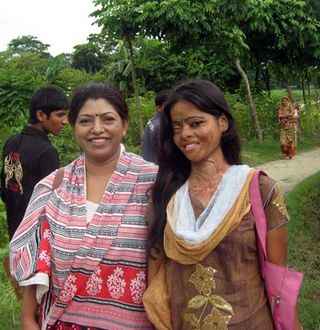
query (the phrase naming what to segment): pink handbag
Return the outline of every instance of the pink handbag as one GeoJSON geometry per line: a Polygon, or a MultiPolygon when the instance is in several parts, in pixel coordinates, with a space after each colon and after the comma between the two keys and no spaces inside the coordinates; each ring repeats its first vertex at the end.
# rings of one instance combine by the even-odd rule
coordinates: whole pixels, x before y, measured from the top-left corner
{"type": "Polygon", "coordinates": [[[252,211],[255,219],[256,230],[258,238],[258,248],[261,273],[265,283],[265,287],[269,300],[275,327],[278,330],[290,330],[294,329],[294,324],[297,300],[303,279],[303,273],[295,271],[287,267],[280,266],[272,263],[267,260],[266,245],[267,230],[265,214],[259,184],[259,175],[261,174],[265,175],[262,171],[256,170],[251,181],[249,191],[252,211]]]}

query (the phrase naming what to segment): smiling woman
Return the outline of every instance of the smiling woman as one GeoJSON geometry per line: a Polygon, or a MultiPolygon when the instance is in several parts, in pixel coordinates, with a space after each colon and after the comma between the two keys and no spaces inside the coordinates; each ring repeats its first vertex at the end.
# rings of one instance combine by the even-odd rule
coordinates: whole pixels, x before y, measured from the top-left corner
{"type": "Polygon", "coordinates": [[[102,84],[90,84],[79,89],[72,98],[69,115],[69,121],[74,129],[75,137],[84,154],[64,168],[63,178],[58,189],[54,183],[58,173],[53,173],[38,184],[32,197],[25,216],[11,243],[12,270],[20,284],[26,287],[23,308],[23,323],[25,329],[37,329],[36,316],[39,303],[41,312],[40,323],[41,329],[69,329],[74,328],[89,329],[151,329],[152,327],[146,317],[141,299],[146,285],[146,254],[147,224],[145,218],[146,207],[148,200],[148,192],[155,179],[157,168],[154,164],[144,161],[141,157],[125,151],[121,142],[128,128],[129,118],[127,105],[120,91],[113,86],[102,84]]]}
{"type": "MultiPolygon", "coordinates": [[[[260,270],[254,217],[248,192],[254,169],[240,163],[240,144],[232,113],[221,91],[211,82],[204,80],[191,80],[180,84],[173,89],[164,107],[160,136],[161,147],[158,161],[159,169],[152,193],[152,201],[147,218],[150,223],[148,278],[148,287],[143,298],[148,317],[157,329],[254,329],[269,330],[274,329],[272,315],[260,270]]],[[[259,187],[263,196],[268,232],[267,236],[268,260],[279,265],[286,265],[286,227],[288,216],[282,195],[273,179],[265,176],[260,178],[259,187]]],[[[296,325],[290,329],[299,329],[299,321],[296,317],[296,325]]]]}

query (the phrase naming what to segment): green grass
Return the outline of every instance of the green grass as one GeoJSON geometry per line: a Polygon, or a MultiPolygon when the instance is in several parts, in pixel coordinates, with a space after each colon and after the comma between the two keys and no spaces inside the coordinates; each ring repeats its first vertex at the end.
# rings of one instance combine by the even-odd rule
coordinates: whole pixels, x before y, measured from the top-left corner
{"type": "Polygon", "coordinates": [[[4,268],[3,262],[3,257],[8,253],[8,249],[0,249],[0,261],[1,259],[0,268],[0,330],[17,330],[21,329],[21,325],[20,318],[21,308],[20,303],[17,302],[14,291],[6,275],[4,268]]]}
{"type": "MultiPolygon", "coordinates": [[[[255,166],[271,161],[280,159],[280,146],[278,142],[273,140],[265,141],[259,145],[256,141],[251,141],[243,144],[242,157],[242,162],[251,166],[255,166]]],[[[314,138],[304,139],[299,141],[298,144],[297,153],[309,150],[316,146],[320,147],[320,142],[319,138],[313,137],[314,138]]]]}
{"type": "Polygon", "coordinates": [[[289,232],[288,256],[289,264],[298,270],[304,272],[304,280],[299,300],[299,306],[300,316],[305,329],[313,330],[320,329],[320,239],[320,206],[319,202],[320,198],[320,171],[318,173],[306,179],[293,190],[285,196],[287,206],[291,219],[288,226],[289,232]]]}

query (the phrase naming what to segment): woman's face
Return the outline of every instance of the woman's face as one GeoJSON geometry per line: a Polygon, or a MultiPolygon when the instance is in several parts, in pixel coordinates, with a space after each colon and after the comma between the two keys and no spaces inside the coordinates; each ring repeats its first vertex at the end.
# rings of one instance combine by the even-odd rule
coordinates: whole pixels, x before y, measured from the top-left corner
{"type": "Polygon", "coordinates": [[[83,151],[87,159],[97,163],[106,163],[119,156],[120,144],[128,128],[128,121],[123,121],[117,111],[112,105],[102,98],[96,100],[92,99],[88,99],[84,104],[80,110],[75,125],[75,136],[76,140],[83,151]]]}
{"type": "Polygon", "coordinates": [[[282,98],[282,105],[284,106],[288,105],[289,102],[288,99],[284,98],[283,100],[282,98]]]}
{"type": "Polygon", "coordinates": [[[192,163],[200,163],[215,159],[217,155],[222,156],[221,143],[221,139],[222,133],[228,129],[228,123],[227,118],[223,115],[217,118],[210,114],[199,110],[196,106],[189,102],[182,99],[171,108],[171,118],[173,130],[173,139],[175,144],[192,163]]]}

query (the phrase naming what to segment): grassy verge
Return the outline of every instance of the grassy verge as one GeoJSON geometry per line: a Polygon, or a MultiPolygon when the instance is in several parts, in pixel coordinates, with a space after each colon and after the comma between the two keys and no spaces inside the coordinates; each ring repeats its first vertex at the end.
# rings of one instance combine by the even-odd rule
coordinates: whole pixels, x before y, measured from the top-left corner
{"type": "Polygon", "coordinates": [[[304,280],[299,300],[299,306],[300,316],[305,329],[313,330],[320,329],[320,243],[319,239],[320,235],[320,172],[305,180],[292,191],[286,195],[286,200],[287,206],[291,219],[289,223],[289,264],[298,270],[304,272],[304,280]]]}
{"type": "MultiPolygon", "coordinates": [[[[242,162],[251,166],[254,166],[265,163],[271,161],[280,159],[280,144],[276,141],[271,140],[269,141],[265,141],[260,145],[254,141],[251,141],[243,144],[242,157],[242,162]]],[[[306,139],[298,141],[298,148],[297,153],[309,150],[315,146],[319,147],[320,145],[319,138],[314,138],[306,139]]]]}
{"type": "Polygon", "coordinates": [[[17,330],[21,329],[20,314],[21,309],[20,304],[16,300],[14,291],[5,273],[4,266],[2,261],[4,256],[8,253],[8,249],[0,249],[0,261],[1,259],[0,268],[0,330],[17,330]]]}

